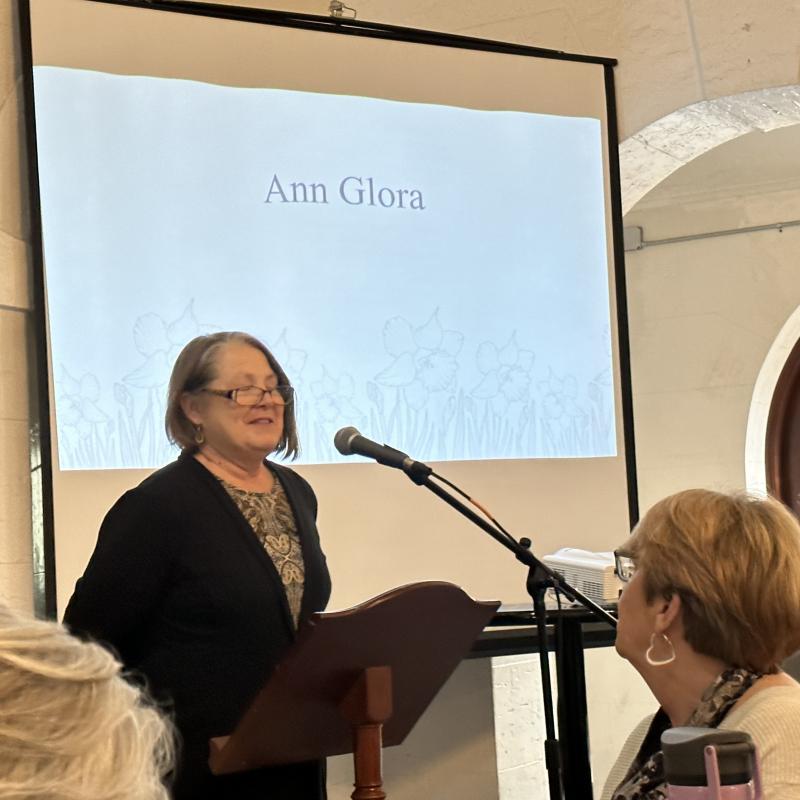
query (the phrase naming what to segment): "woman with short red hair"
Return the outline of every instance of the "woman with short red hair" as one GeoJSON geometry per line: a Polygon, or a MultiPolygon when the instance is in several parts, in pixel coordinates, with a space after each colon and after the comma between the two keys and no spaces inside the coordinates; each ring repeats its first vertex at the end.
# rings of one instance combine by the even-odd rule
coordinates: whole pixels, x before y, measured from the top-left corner
{"type": "Polygon", "coordinates": [[[654,717],[636,730],[609,777],[604,795],[619,800],[660,800],[666,796],[660,744],[661,732],[672,726],[706,726],[749,732],[759,752],[766,800],[800,799],[800,685],[780,669],[781,661],[800,647],[800,526],[792,514],[776,500],[696,489],[678,493],[656,504],[639,523],[627,543],[617,551],[617,572],[626,584],[620,599],[616,649],[643,677],[661,707],[654,717]]]}

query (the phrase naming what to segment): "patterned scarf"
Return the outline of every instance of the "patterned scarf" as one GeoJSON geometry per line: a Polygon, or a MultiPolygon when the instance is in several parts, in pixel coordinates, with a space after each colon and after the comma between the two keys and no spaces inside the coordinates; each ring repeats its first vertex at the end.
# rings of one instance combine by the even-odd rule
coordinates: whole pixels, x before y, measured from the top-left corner
{"type": "MultiPolygon", "coordinates": [[[[663,755],[660,749],[661,734],[672,726],[666,713],[660,708],[650,726],[640,749],[625,777],[612,796],[613,800],[665,800],[667,793],[663,764],[663,755]]],[[[699,704],[685,726],[717,728],[735,703],[762,675],[748,670],[731,668],[720,674],[704,693],[699,704]]]]}

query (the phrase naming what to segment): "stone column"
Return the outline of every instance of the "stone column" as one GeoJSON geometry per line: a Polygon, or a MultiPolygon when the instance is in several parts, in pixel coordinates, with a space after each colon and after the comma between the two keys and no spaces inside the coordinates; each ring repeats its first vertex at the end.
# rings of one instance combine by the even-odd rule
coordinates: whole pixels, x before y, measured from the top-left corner
{"type": "Polygon", "coordinates": [[[18,18],[15,0],[0,0],[0,599],[18,609],[28,611],[33,607],[31,525],[31,493],[29,439],[29,366],[32,355],[29,340],[31,301],[29,264],[30,244],[30,228],[27,210],[27,171],[25,161],[22,72],[20,55],[18,18]]]}

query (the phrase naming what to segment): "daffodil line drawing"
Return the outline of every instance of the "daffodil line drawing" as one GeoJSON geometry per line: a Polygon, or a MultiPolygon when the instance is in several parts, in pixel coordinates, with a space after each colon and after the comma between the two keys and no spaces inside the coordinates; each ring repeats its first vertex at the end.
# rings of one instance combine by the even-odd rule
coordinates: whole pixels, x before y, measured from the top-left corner
{"type": "MultiPolygon", "coordinates": [[[[582,379],[540,353],[547,352],[513,328],[500,340],[471,338],[445,321],[446,313],[435,307],[425,317],[414,320],[398,315],[388,318],[374,337],[381,350],[371,363],[381,365],[366,371],[351,355],[314,360],[314,347],[302,347],[287,326],[271,338],[260,331],[253,331],[272,351],[297,389],[295,410],[301,447],[300,463],[328,463],[343,460],[333,447],[333,436],[340,427],[355,426],[369,437],[392,445],[423,461],[514,458],[556,458],[605,456],[617,453],[610,346],[606,348],[605,362],[582,379]]],[[[55,379],[60,468],[153,468],[171,461],[177,453],[164,436],[164,418],[167,386],[172,365],[181,348],[193,337],[220,329],[199,320],[191,299],[171,322],[152,311],[138,316],[130,336],[139,363],[104,385],[95,373],[61,365],[55,379]]],[[[608,343],[608,331],[601,331],[598,341],[608,343]]]]}

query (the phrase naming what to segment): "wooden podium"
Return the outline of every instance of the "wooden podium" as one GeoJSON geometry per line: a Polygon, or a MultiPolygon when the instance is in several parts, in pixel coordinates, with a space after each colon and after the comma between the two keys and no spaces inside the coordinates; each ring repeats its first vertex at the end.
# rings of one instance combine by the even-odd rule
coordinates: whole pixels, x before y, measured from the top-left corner
{"type": "Polygon", "coordinates": [[[354,752],[355,775],[353,800],[383,800],[381,748],[401,743],[499,607],[499,602],[475,602],[459,588],[449,583],[427,582],[400,587],[346,611],[314,614],[229,736],[211,739],[209,765],[215,775],[354,752]]]}

